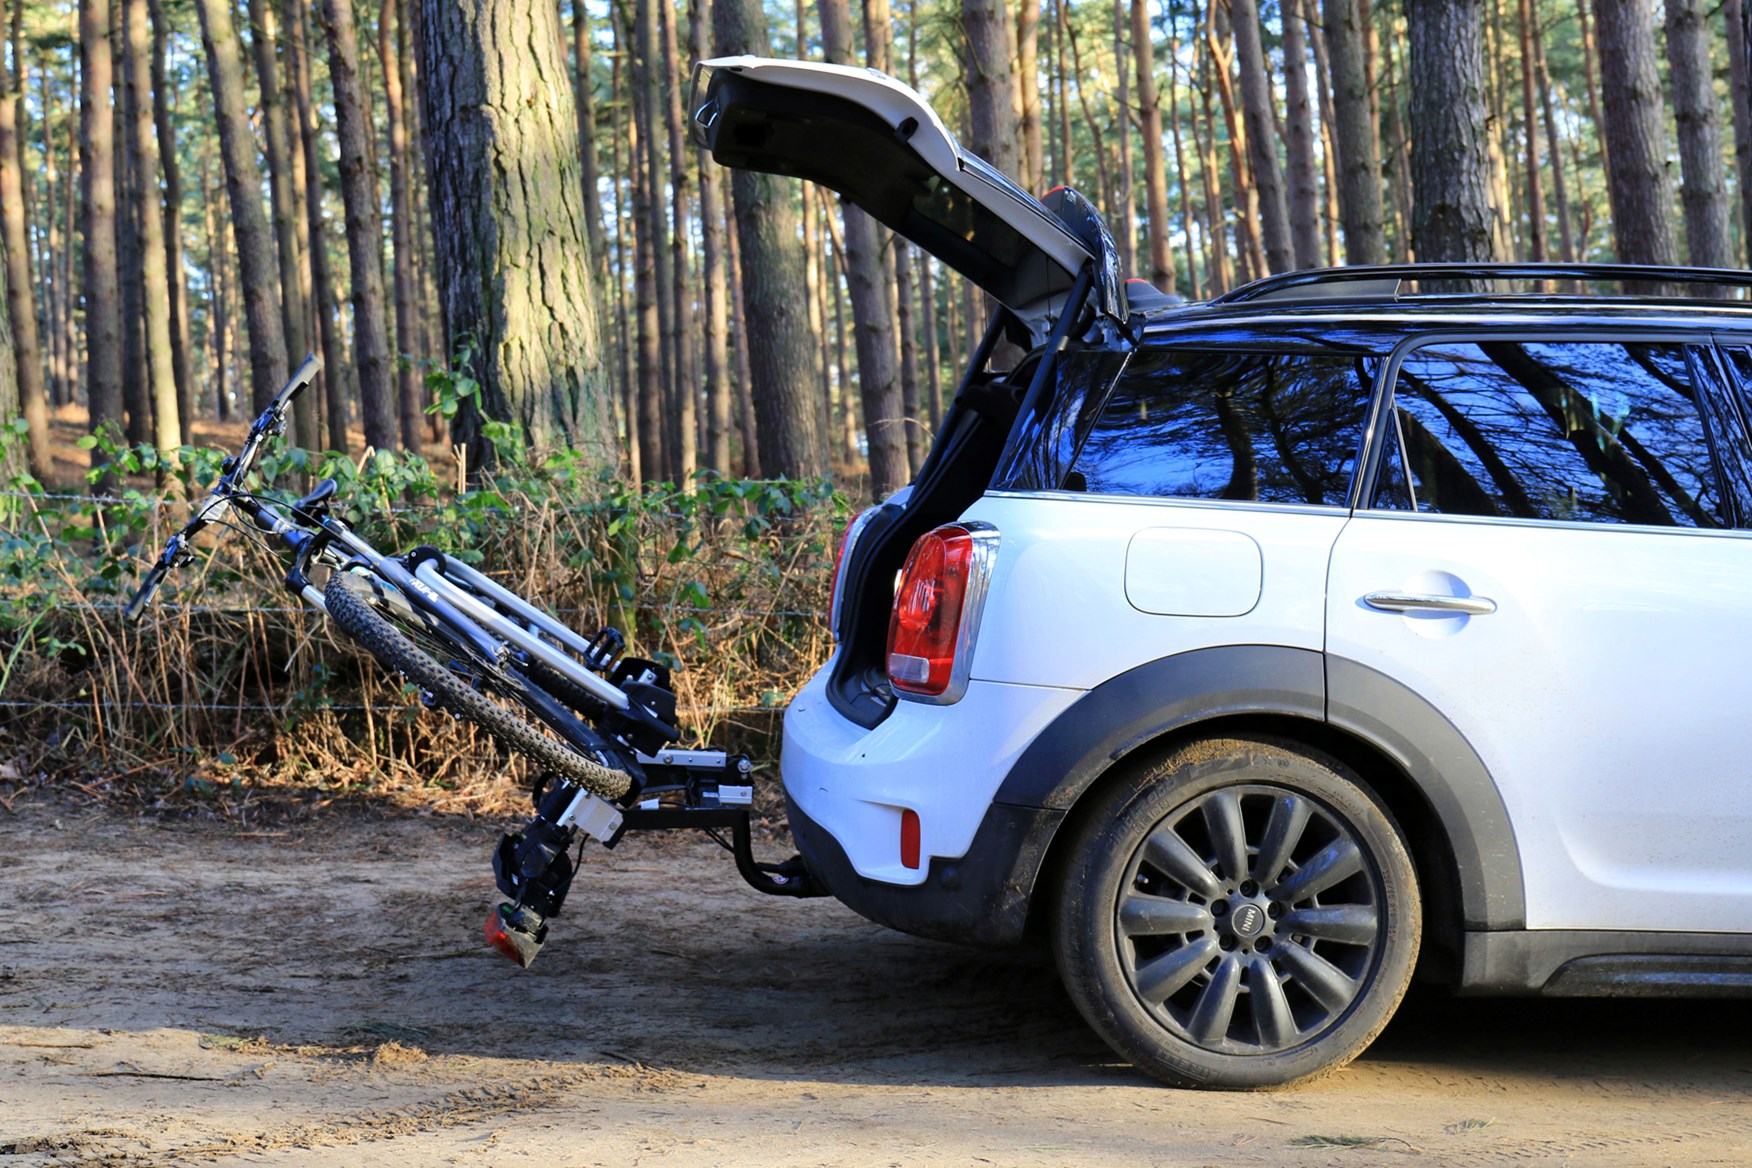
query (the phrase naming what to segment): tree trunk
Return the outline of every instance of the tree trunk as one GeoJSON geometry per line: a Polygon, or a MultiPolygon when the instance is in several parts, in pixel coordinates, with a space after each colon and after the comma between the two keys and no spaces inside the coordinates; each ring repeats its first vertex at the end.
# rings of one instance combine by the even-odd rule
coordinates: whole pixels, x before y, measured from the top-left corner
{"type": "Polygon", "coordinates": [[[1266,71],[1256,0],[1230,0],[1242,100],[1268,270],[1275,273],[1293,269],[1296,264],[1273,128],[1273,97],[1266,71]]]}
{"type": "Polygon", "coordinates": [[[293,112],[296,119],[309,187],[305,203],[315,317],[324,359],[319,385],[308,392],[323,394],[328,449],[348,451],[349,404],[347,352],[339,322],[328,246],[326,221],[322,211],[322,173],[315,105],[311,93],[308,35],[309,0],[287,0],[289,64],[292,74],[293,112]]]}
{"type": "MultiPolygon", "coordinates": [[[[440,288],[452,352],[468,338],[474,349],[464,369],[481,387],[479,409],[486,419],[516,423],[536,450],[568,444],[605,468],[618,465],[589,259],[576,118],[555,7],[551,0],[426,0],[419,26],[440,288]]],[[[478,416],[471,412],[463,431],[476,461],[492,454],[478,416]]]]}
{"type": "MultiPolygon", "coordinates": [[[[763,473],[756,416],[752,396],[753,373],[746,309],[744,305],[744,277],[732,190],[724,187],[722,210],[729,228],[725,234],[731,334],[735,350],[736,413],[742,445],[741,474],[746,478],[760,478],[763,473]]],[[[725,52],[723,44],[719,41],[715,51],[725,52]]],[[[707,166],[717,165],[708,161],[707,166]]]]}
{"type": "Polygon", "coordinates": [[[1176,172],[1176,185],[1179,193],[1181,217],[1184,228],[1185,245],[1184,250],[1186,275],[1185,295],[1196,298],[1200,293],[1199,267],[1196,258],[1196,222],[1192,213],[1190,184],[1188,177],[1179,110],[1179,42],[1177,14],[1171,14],[1169,49],[1169,121],[1172,131],[1176,172]]]}
{"type": "Polygon", "coordinates": [[[153,36],[151,77],[154,116],[164,181],[165,264],[170,302],[172,368],[177,391],[178,415],[186,434],[194,415],[194,387],[190,364],[191,341],[190,302],[182,242],[181,219],[183,197],[180,165],[171,115],[172,98],[168,85],[165,63],[166,47],[170,31],[161,0],[147,0],[153,36]]]}
{"type": "MultiPolygon", "coordinates": [[[[12,0],[10,21],[14,72],[9,78],[0,70],[0,151],[0,246],[5,251],[6,306],[14,324],[7,337],[9,353],[0,356],[0,366],[6,365],[8,356],[15,359],[16,369],[9,406],[0,409],[0,422],[8,422],[21,408],[27,424],[27,460],[28,472],[40,481],[46,481],[53,466],[49,442],[47,399],[32,284],[29,273],[26,217],[22,185],[21,144],[18,131],[24,103],[24,87],[21,24],[23,0],[12,0]]],[[[45,108],[44,154],[51,154],[45,108]]]]}
{"type": "Polygon", "coordinates": [[[135,447],[149,444],[152,432],[150,392],[145,368],[140,204],[143,200],[134,90],[126,84],[129,72],[123,32],[124,0],[111,0],[112,58],[115,64],[118,107],[116,133],[119,144],[116,193],[118,221],[118,272],[121,300],[123,397],[126,442],[135,447]]]}
{"type": "Polygon", "coordinates": [[[639,309],[636,241],[640,219],[637,206],[628,215],[623,183],[631,187],[635,200],[638,192],[636,130],[627,123],[628,109],[623,81],[627,61],[624,20],[610,18],[611,35],[611,165],[615,194],[616,281],[615,289],[621,358],[620,368],[622,413],[626,429],[626,463],[629,482],[645,482],[639,402],[643,377],[654,376],[643,363],[635,373],[635,357],[643,359],[645,316],[639,309]],[[622,144],[628,149],[623,166],[622,144]]]}
{"type": "MultiPolygon", "coordinates": [[[[1379,139],[1383,144],[1384,169],[1395,231],[1394,239],[1401,262],[1411,262],[1419,258],[1412,244],[1413,224],[1415,218],[1409,122],[1409,112],[1402,110],[1399,94],[1397,60],[1393,51],[1394,39],[1389,39],[1383,52],[1385,67],[1379,90],[1383,98],[1379,139]]],[[[1487,123],[1486,136],[1487,154],[1496,149],[1496,138],[1489,133],[1487,123]]],[[[1501,205],[1501,200],[1492,200],[1493,210],[1501,205]]],[[[1498,167],[1489,174],[1501,175],[1498,167]]]]}
{"type": "MultiPolygon", "coordinates": [[[[321,13],[335,98],[335,115],[353,310],[353,338],[366,445],[379,450],[394,450],[400,437],[399,412],[392,386],[382,272],[381,207],[375,169],[369,160],[371,125],[367,93],[361,73],[352,0],[322,0],[321,13]]],[[[491,451],[471,441],[470,467],[480,467],[482,458],[491,459],[491,451]]]]}
{"type": "MultiPolygon", "coordinates": [[[[584,0],[572,0],[572,23],[576,95],[583,183],[585,198],[587,236],[591,254],[593,275],[600,280],[606,273],[607,247],[603,231],[599,178],[595,154],[595,109],[592,67],[593,58],[589,10],[584,0]]],[[[695,60],[704,59],[696,46],[691,46],[695,60]]]]}
{"type": "MultiPolygon", "coordinates": [[[[276,52],[279,33],[273,0],[249,0],[249,12],[260,99],[260,115],[266,134],[271,209],[279,277],[281,321],[287,358],[292,364],[300,363],[310,349],[306,326],[308,320],[304,262],[298,246],[298,220],[300,212],[293,190],[291,135],[276,52]]],[[[295,404],[294,442],[314,448],[317,444],[315,398],[303,394],[295,404]]]]}
{"type": "Polygon", "coordinates": [[[1489,14],[1484,21],[1486,74],[1484,83],[1487,125],[1486,143],[1490,169],[1490,187],[1496,255],[1513,260],[1518,257],[1518,230],[1522,220],[1522,189],[1516,177],[1511,174],[1512,162],[1520,158],[1514,145],[1511,120],[1506,109],[1505,69],[1500,31],[1501,0],[1488,0],[1489,14]]]}
{"type": "MultiPolygon", "coordinates": [[[[889,233],[861,209],[847,204],[843,210],[845,251],[861,399],[870,473],[870,489],[875,499],[882,500],[905,484],[910,477],[905,430],[906,424],[890,300],[891,278],[882,258],[890,243],[889,233]]],[[[829,63],[856,65],[848,0],[821,0],[819,8],[824,54],[829,63]]],[[[1002,114],[1013,114],[1006,95],[1002,114]]]]}
{"type": "Polygon", "coordinates": [[[681,103],[682,80],[676,28],[676,12],[673,0],[652,0],[658,7],[661,42],[659,62],[663,79],[663,109],[668,149],[670,201],[670,314],[673,330],[674,373],[668,438],[676,483],[689,486],[698,467],[698,380],[694,358],[696,331],[693,319],[688,238],[691,176],[687,158],[691,152],[682,128],[681,103]]]}
{"type": "MultiPolygon", "coordinates": [[[[1110,212],[1110,225],[1117,238],[1122,273],[1129,274],[1137,271],[1136,247],[1135,179],[1131,149],[1129,78],[1125,63],[1131,57],[1126,44],[1130,18],[1126,0],[1112,0],[1113,45],[1115,68],[1115,108],[1119,112],[1113,123],[1113,138],[1118,158],[1115,190],[1110,212]]],[[[964,12],[970,10],[975,0],[963,0],[964,12]]]]}
{"type": "MultiPolygon", "coordinates": [[[[705,321],[702,378],[706,406],[707,436],[704,464],[724,476],[732,473],[731,444],[733,392],[729,364],[729,329],[726,298],[727,269],[725,247],[723,178],[721,167],[696,149],[689,154],[699,173],[699,205],[702,261],[701,288],[705,321]]],[[[695,62],[712,56],[703,0],[689,0],[689,54],[695,62]]]]}
{"type": "Polygon", "coordinates": [[[1348,264],[1380,264],[1386,260],[1382,211],[1380,166],[1369,91],[1364,68],[1365,30],[1361,23],[1356,0],[1324,0],[1324,31],[1332,75],[1333,101],[1332,120],[1339,185],[1339,200],[1346,259],[1348,264]]]}
{"type": "Polygon", "coordinates": [[[279,281],[273,240],[261,196],[262,185],[254,137],[245,109],[241,49],[227,0],[195,0],[201,26],[240,269],[241,297],[249,340],[253,409],[264,410],[287,377],[287,358],[277,290],[279,281]]]}
{"type": "Polygon", "coordinates": [[[402,446],[411,451],[420,449],[423,407],[420,386],[413,367],[415,318],[411,189],[403,91],[398,48],[400,15],[396,0],[383,0],[378,23],[378,46],[383,68],[390,155],[391,193],[392,278],[395,316],[396,392],[402,446]]]}
{"type": "Polygon", "coordinates": [[[924,416],[919,388],[918,341],[911,247],[896,239],[894,249],[896,322],[900,346],[900,383],[904,417],[903,426],[910,479],[922,465],[926,452],[926,432],[922,424],[924,416]]]}
{"type": "Polygon", "coordinates": [[[1577,255],[1557,121],[1554,115],[1551,80],[1544,47],[1544,35],[1536,5],[1533,12],[1533,46],[1538,74],[1543,123],[1552,167],[1553,192],[1558,224],[1560,256],[1564,263],[1575,263],[1577,255]]]}
{"type": "Polygon", "coordinates": [[[1675,252],[1670,213],[1671,197],[1665,166],[1667,150],[1654,42],[1653,0],[1593,0],[1600,57],[1604,120],[1602,137],[1611,158],[1607,175],[1617,259],[1623,263],[1673,264],[1675,252]]]}
{"type": "Polygon", "coordinates": [[[634,247],[634,293],[637,328],[636,380],[639,464],[642,483],[660,482],[666,477],[664,420],[662,400],[664,387],[663,311],[658,303],[663,290],[659,265],[662,252],[660,232],[653,233],[653,224],[661,225],[661,213],[656,211],[651,152],[647,139],[651,136],[645,68],[638,62],[645,51],[645,24],[650,23],[649,0],[641,0],[629,31],[635,51],[629,55],[633,91],[627,137],[632,195],[632,221],[631,242],[634,247]]]}
{"type": "Polygon", "coordinates": [[[1412,179],[1414,190],[1413,244],[1420,259],[1427,261],[1486,261],[1495,259],[1489,194],[1482,36],[1483,0],[1408,0],[1409,87],[1412,101],[1412,179]]]}
{"type": "MultiPolygon", "coordinates": [[[[10,307],[13,301],[10,272],[11,264],[0,265],[0,314],[0,417],[9,419],[17,415],[21,407],[19,392],[19,355],[10,321],[10,307]]],[[[27,458],[21,458],[17,446],[9,445],[0,448],[0,489],[10,490],[14,477],[27,471],[27,458]]],[[[43,477],[32,470],[31,475],[41,482],[43,477]]]]}
{"type": "MultiPolygon", "coordinates": [[[[83,241],[82,288],[86,345],[86,383],[91,431],[113,438],[121,437],[122,407],[121,336],[115,195],[114,116],[112,100],[113,65],[108,0],[79,0],[81,119],[81,206],[83,241]]],[[[109,457],[95,446],[90,453],[94,468],[109,457]]]]}
{"type": "Polygon", "coordinates": [[[1249,132],[1236,98],[1231,70],[1235,60],[1229,23],[1221,4],[1213,0],[1206,25],[1206,42],[1213,65],[1212,71],[1221,100],[1230,143],[1229,157],[1234,210],[1233,221],[1237,248],[1247,280],[1267,275],[1267,261],[1257,228],[1261,217],[1258,193],[1253,184],[1249,163],[1249,132]]]}
{"type": "Polygon", "coordinates": [[[1008,176],[1016,176],[1020,165],[1019,136],[1013,96],[1016,83],[1012,65],[1013,51],[1008,8],[1002,0],[962,0],[962,19],[965,35],[964,57],[970,130],[968,148],[1008,176]]]}
{"type": "Polygon", "coordinates": [[[61,241],[63,218],[60,212],[61,202],[72,182],[72,170],[62,170],[58,163],[49,112],[52,108],[47,69],[38,72],[40,99],[44,112],[43,131],[47,214],[42,236],[46,252],[46,264],[39,271],[39,279],[46,281],[44,316],[47,359],[45,430],[46,435],[46,411],[59,404],[70,387],[65,368],[64,300],[66,291],[62,276],[63,249],[61,241]]]}
{"type": "MultiPolygon", "coordinates": [[[[1044,167],[1040,91],[1038,72],[1038,39],[1041,0],[1018,0],[1016,16],[1017,42],[1017,116],[1021,131],[1021,167],[1014,177],[1023,188],[1037,195],[1043,190],[1044,167]]],[[[887,19],[887,1],[880,0],[884,24],[887,19]]],[[[867,2],[866,12],[876,5],[867,2]]]]}
{"type": "Polygon", "coordinates": [[[124,84],[129,94],[128,104],[133,121],[131,129],[141,193],[138,209],[144,351],[143,362],[150,399],[153,444],[163,455],[174,451],[183,443],[173,359],[171,300],[166,262],[164,210],[158,186],[160,152],[153,114],[151,66],[152,46],[146,0],[122,0],[124,84]]]}
{"type": "Polygon", "coordinates": [[[1729,202],[1724,171],[1722,143],[1703,0],[1666,0],[1666,45],[1670,71],[1673,105],[1683,176],[1681,198],[1690,265],[1702,267],[1726,268],[1734,265],[1729,225],[1729,202]]]}
{"type": "MultiPolygon", "coordinates": [[[[803,260],[795,206],[783,181],[773,176],[737,169],[731,183],[742,267],[743,331],[748,339],[752,396],[762,473],[782,477],[813,477],[826,472],[825,450],[808,373],[811,350],[817,339],[809,335],[798,291],[803,287],[803,260]]],[[[770,53],[765,16],[759,0],[714,0],[713,14],[718,53],[770,53]]]]}
{"type": "Polygon", "coordinates": [[[1161,105],[1155,78],[1153,46],[1146,0],[1131,0],[1130,15],[1137,88],[1138,112],[1142,130],[1146,187],[1146,207],[1150,262],[1146,277],[1153,285],[1170,294],[1176,291],[1175,276],[1170,247],[1170,228],[1166,189],[1167,179],[1162,140],[1163,134],[1161,105]]]}
{"type": "Polygon", "coordinates": [[[1333,96],[1331,67],[1319,14],[1319,0],[1294,0],[1299,6],[1314,58],[1319,106],[1319,128],[1322,146],[1321,159],[1323,186],[1323,205],[1322,216],[1327,262],[1336,266],[1341,262],[1342,248],[1338,234],[1340,221],[1337,171],[1334,158],[1336,149],[1333,133],[1333,96]]]}
{"type": "Polygon", "coordinates": [[[1199,27],[1206,19],[1195,0],[1193,15],[1194,56],[1199,60],[1200,77],[1195,84],[1189,76],[1189,83],[1199,94],[1193,105],[1193,131],[1195,152],[1198,158],[1209,252],[1206,257],[1206,271],[1211,293],[1220,295],[1232,286],[1229,239],[1225,227],[1215,146],[1214,111],[1210,78],[1213,54],[1198,51],[1199,27]]]}
{"type": "Polygon", "coordinates": [[[1743,0],[1724,0],[1723,12],[1727,28],[1730,84],[1734,127],[1736,171],[1740,200],[1741,234],[1748,261],[1752,265],[1752,61],[1748,54],[1748,32],[1743,0]]]}
{"type": "MultiPolygon", "coordinates": [[[[1058,144],[1054,157],[1055,180],[1073,186],[1073,167],[1074,149],[1072,140],[1066,62],[1067,23],[1069,19],[1068,0],[1048,0],[1056,3],[1055,13],[1056,19],[1052,26],[1052,41],[1056,91],[1055,111],[1057,127],[1056,132],[1058,144]]],[[[918,21],[915,1],[913,7],[913,24],[916,33],[918,21]]],[[[917,76],[912,79],[916,89],[917,76]]]]}
{"type": "Polygon", "coordinates": [[[927,369],[925,385],[930,420],[934,433],[941,428],[943,409],[935,288],[931,257],[922,249],[915,251],[924,342],[923,358],[927,369]]]}
{"type": "Polygon", "coordinates": [[[1282,4],[1283,49],[1285,65],[1285,122],[1288,160],[1287,185],[1287,205],[1295,264],[1299,268],[1318,268],[1322,262],[1320,227],[1320,197],[1315,157],[1312,106],[1308,84],[1305,24],[1297,2],[1287,0],[1282,4]]]}
{"type": "MultiPolygon", "coordinates": [[[[78,293],[74,276],[74,253],[79,250],[74,244],[79,235],[80,214],[75,201],[80,200],[82,210],[83,190],[76,176],[83,173],[81,138],[83,131],[81,118],[70,113],[67,120],[68,146],[68,164],[64,189],[64,210],[63,219],[66,229],[66,243],[61,252],[62,321],[61,326],[63,352],[64,402],[73,402],[77,396],[75,386],[81,377],[79,349],[74,303],[78,293]]],[[[74,97],[70,92],[70,105],[74,97]]]]}
{"type": "Polygon", "coordinates": [[[1527,216],[1529,227],[1528,258],[1534,262],[1546,261],[1549,254],[1546,233],[1545,208],[1540,170],[1538,120],[1535,101],[1535,75],[1538,65],[1538,55],[1534,47],[1539,35],[1531,0],[1519,0],[1519,27],[1526,168],[1527,216]]]}
{"type": "Polygon", "coordinates": [[[1590,21],[1590,0],[1576,0],[1581,43],[1581,57],[1591,119],[1595,130],[1601,172],[1609,176],[1611,172],[1610,148],[1606,138],[1605,117],[1594,69],[1598,49],[1590,21]]]}

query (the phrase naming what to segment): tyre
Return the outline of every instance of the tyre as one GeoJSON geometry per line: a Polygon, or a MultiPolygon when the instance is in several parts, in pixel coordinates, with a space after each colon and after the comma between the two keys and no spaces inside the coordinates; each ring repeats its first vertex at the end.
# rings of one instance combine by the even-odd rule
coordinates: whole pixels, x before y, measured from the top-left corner
{"type": "Polygon", "coordinates": [[[382,664],[420,687],[430,703],[482,728],[508,749],[606,799],[620,799],[630,788],[630,775],[595,762],[565,742],[524,719],[491,696],[489,689],[514,693],[530,684],[473,661],[392,589],[359,572],[335,572],[323,592],[328,616],[382,664]]]}
{"type": "Polygon", "coordinates": [[[1384,807],[1341,762],[1309,749],[1265,738],[1203,740],[1180,748],[1098,797],[1076,831],[1053,909],[1051,935],[1063,984],[1085,1018],[1108,1043],[1141,1070],[1175,1087],[1266,1089],[1335,1071],[1359,1054],[1385,1026],[1404,995],[1420,943],[1421,905],[1415,872],[1398,828],[1384,807]]]}

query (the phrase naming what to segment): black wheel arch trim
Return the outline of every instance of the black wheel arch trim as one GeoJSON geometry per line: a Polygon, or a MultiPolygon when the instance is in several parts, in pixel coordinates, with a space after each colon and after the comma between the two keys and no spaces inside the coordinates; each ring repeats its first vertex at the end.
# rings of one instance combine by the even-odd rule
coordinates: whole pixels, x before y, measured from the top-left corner
{"type": "MultiPolygon", "coordinates": [[[[1526,918],[1520,858],[1508,814],[1489,771],[1461,732],[1424,698],[1388,676],[1359,663],[1308,649],[1250,644],[1194,650],[1148,662],[1096,686],[1059,715],[1023,752],[1000,786],[993,803],[1066,811],[1110,768],[1147,743],[1200,723],[1241,715],[1289,717],[1329,726],[1364,742],[1391,761],[1423,795],[1448,839],[1458,874],[1462,919],[1466,929],[1519,929],[1526,918]]],[[[1021,857],[1010,881],[1032,891],[1045,849],[1021,857]]]]}

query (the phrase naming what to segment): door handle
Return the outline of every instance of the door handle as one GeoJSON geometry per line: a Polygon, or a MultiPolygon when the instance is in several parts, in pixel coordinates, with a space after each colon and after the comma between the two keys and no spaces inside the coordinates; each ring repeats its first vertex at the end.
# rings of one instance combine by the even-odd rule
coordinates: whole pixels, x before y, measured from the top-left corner
{"type": "Polygon", "coordinates": [[[1379,611],[1389,612],[1432,611],[1466,615],[1486,615],[1496,612],[1497,604],[1489,598],[1480,596],[1464,597],[1388,592],[1367,593],[1362,599],[1367,606],[1379,611]]]}

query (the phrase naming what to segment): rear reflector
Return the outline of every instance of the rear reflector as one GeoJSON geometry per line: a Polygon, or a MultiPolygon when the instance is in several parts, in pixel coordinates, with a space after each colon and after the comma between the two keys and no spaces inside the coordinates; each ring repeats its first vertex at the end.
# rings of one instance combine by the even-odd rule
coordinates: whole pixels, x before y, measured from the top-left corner
{"type": "Polygon", "coordinates": [[[900,835],[900,846],[901,862],[904,867],[915,870],[920,867],[921,857],[921,828],[919,816],[913,809],[903,809],[901,818],[900,835]]]}
{"type": "Polygon", "coordinates": [[[524,968],[528,968],[545,942],[548,926],[531,910],[500,902],[489,915],[483,929],[485,938],[495,949],[524,968]]]}

